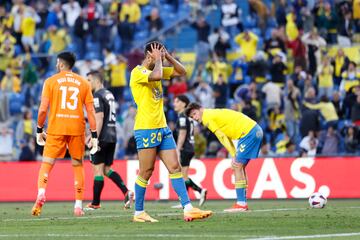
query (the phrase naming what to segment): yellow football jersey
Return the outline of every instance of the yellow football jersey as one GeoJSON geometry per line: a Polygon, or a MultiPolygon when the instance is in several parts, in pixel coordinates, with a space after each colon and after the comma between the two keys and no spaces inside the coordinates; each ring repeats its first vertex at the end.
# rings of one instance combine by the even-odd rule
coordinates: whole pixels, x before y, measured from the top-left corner
{"type": "MultiPolygon", "coordinates": [[[[130,86],[134,100],[137,106],[137,113],[135,119],[135,123],[134,130],[145,129],[153,129],[166,127],[167,125],[163,107],[163,90],[161,81],[148,81],[148,78],[152,71],[147,69],[142,66],[137,66],[132,70],[130,78],[130,86]]],[[[163,79],[170,79],[171,76],[174,70],[173,67],[163,67],[163,79]]]]}
{"type": "Polygon", "coordinates": [[[204,109],[202,119],[202,124],[207,127],[210,131],[215,132],[216,130],[220,130],[222,132],[228,137],[233,140],[239,139],[247,135],[256,124],[256,122],[247,116],[240,112],[237,112],[233,110],[225,109],[204,109]]]}

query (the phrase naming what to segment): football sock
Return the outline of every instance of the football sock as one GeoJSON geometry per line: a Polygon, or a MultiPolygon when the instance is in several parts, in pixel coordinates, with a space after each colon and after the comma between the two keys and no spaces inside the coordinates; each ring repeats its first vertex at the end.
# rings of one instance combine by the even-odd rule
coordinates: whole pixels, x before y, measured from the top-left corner
{"type": "Polygon", "coordinates": [[[81,208],[82,210],[82,200],[76,200],[75,203],[74,208],[81,208]]]}
{"type": "Polygon", "coordinates": [[[100,203],[100,199],[102,190],[104,186],[104,177],[102,176],[96,176],[94,177],[93,194],[93,198],[92,205],[99,205],[100,203]]]}
{"type": "Polygon", "coordinates": [[[121,190],[124,195],[128,192],[128,190],[120,175],[116,172],[111,169],[110,170],[107,174],[107,178],[108,176],[121,190]]]}
{"type": "Polygon", "coordinates": [[[170,174],[170,177],[172,185],[174,189],[178,196],[182,206],[185,207],[185,205],[189,204],[190,202],[183,177],[181,172],[176,173],[170,174]]]}
{"type": "Polygon", "coordinates": [[[141,213],[143,210],[144,212],[144,200],[147,184],[148,186],[148,181],[139,176],[138,176],[135,182],[135,197],[136,195],[135,202],[135,215],[137,215],[136,212],[141,213]]]}
{"type": "Polygon", "coordinates": [[[54,165],[46,162],[42,162],[39,172],[38,181],[38,195],[46,193],[45,192],[45,188],[46,190],[48,180],[48,176],[51,171],[54,165]]]}
{"type": "Polygon", "coordinates": [[[235,181],[235,186],[237,198],[237,203],[243,205],[245,205],[247,200],[246,199],[246,192],[247,184],[246,180],[235,181]]]}
{"type": "Polygon", "coordinates": [[[199,192],[199,194],[202,190],[199,186],[194,183],[191,178],[187,178],[189,179],[185,181],[185,182],[187,189],[190,187],[194,190],[199,192]]]}
{"type": "Polygon", "coordinates": [[[83,165],[79,165],[77,166],[73,166],[74,176],[75,182],[74,180],[75,192],[75,200],[83,200],[84,196],[84,170],[83,165]]]}

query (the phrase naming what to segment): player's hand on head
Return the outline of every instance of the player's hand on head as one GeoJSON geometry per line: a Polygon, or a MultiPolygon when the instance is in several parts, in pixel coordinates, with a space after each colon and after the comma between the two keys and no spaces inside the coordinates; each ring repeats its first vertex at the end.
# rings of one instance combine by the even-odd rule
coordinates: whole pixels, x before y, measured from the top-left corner
{"type": "Polygon", "coordinates": [[[161,45],[156,43],[152,43],[154,44],[151,44],[151,53],[149,50],[148,53],[153,59],[157,60],[161,60],[163,56],[163,54],[161,50],[161,45]]]}

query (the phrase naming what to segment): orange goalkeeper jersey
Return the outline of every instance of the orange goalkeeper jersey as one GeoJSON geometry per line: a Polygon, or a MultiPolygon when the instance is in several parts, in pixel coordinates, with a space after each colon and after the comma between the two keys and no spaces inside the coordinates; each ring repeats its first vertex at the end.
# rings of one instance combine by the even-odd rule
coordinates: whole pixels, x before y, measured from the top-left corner
{"type": "Polygon", "coordinates": [[[50,109],[48,123],[47,133],[54,135],[70,135],[74,136],[83,135],[85,131],[85,121],[83,107],[89,103],[93,103],[93,98],[89,82],[79,75],[72,72],[62,71],[45,80],[42,93],[42,98],[46,98],[49,99],[49,105],[50,109]]]}

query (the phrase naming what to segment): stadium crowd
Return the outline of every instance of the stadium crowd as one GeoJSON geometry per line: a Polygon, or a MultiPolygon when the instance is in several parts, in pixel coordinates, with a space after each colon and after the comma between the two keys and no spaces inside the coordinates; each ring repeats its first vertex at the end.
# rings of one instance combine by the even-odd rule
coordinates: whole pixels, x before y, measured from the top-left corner
{"type": "MultiPolygon", "coordinates": [[[[125,0],[121,1],[103,0],[64,1],[15,0],[1,2],[0,11],[0,160],[34,160],[42,151],[34,142],[36,127],[35,121],[42,85],[45,79],[55,72],[53,55],[65,50],[74,51],[79,59],[74,70],[84,77],[91,70],[101,70],[104,74],[107,86],[114,94],[118,103],[117,118],[118,140],[116,158],[136,158],[136,146],[133,135],[134,118],[136,111],[128,86],[129,73],[143,58],[142,49],[133,48],[134,43],[146,39],[151,40],[153,36],[166,42],[166,36],[156,34],[180,16],[190,16],[186,24],[196,31],[197,37],[194,50],[196,55],[193,72],[186,77],[173,79],[164,83],[165,108],[169,127],[174,130],[177,116],[171,103],[176,95],[185,94],[193,101],[197,101],[207,108],[229,108],[243,112],[261,125],[265,134],[260,156],[301,156],[360,154],[360,79],[359,58],[353,60],[342,48],[354,46],[360,42],[360,0],[279,0],[275,1],[247,0],[202,1],[190,0],[125,0]],[[214,11],[220,13],[219,22],[207,16],[214,11]],[[335,47],[335,54],[329,54],[331,47],[335,47]],[[247,13],[244,6],[250,8],[247,13]]],[[[196,157],[227,157],[227,152],[210,132],[197,125],[195,129],[195,145],[196,157]]],[[[175,57],[182,49],[169,49],[175,57]]]]}

